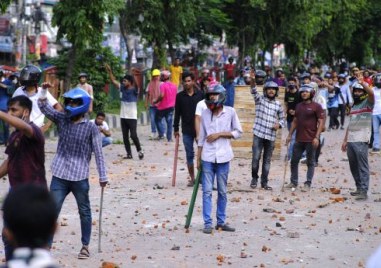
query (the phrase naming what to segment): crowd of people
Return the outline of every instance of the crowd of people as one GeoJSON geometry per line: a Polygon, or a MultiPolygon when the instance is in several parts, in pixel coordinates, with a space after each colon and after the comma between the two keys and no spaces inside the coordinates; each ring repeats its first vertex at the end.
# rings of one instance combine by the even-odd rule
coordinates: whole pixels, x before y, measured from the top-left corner
{"type": "MultiPolygon", "coordinates": [[[[331,72],[321,73],[316,67],[299,74],[286,76],[284,70],[275,70],[275,76],[271,76],[269,70],[246,68],[239,70],[237,76],[232,57],[225,66],[226,82],[218,81],[208,68],[203,68],[198,79],[190,72],[182,70],[178,58],[168,70],[152,69],[152,78],[145,91],[145,104],[150,113],[151,129],[150,138],[160,141],[165,139],[169,142],[182,136],[188,170],[188,186],[193,187],[195,183],[195,168],[201,170],[204,234],[212,234],[213,220],[211,216],[213,190],[217,190],[217,208],[215,229],[234,233],[235,228],[226,224],[227,188],[231,160],[234,156],[230,141],[241,137],[243,132],[239,118],[234,108],[235,86],[248,85],[255,107],[253,131],[251,179],[247,186],[255,190],[260,182],[261,189],[272,191],[268,178],[277,132],[283,128],[287,128],[287,155],[291,171],[290,181],[281,187],[293,190],[297,189],[299,180],[298,167],[300,161],[305,161],[308,168],[302,191],[309,191],[324,141],[323,132],[344,130],[342,148],[347,154],[356,190],[350,193],[357,200],[366,200],[369,187],[368,146],[372,148],[371,153],[380,154],[379,128],[381,124],[381,74],[353,67],[350,74],[331,72]],[[285,99],[277,97],[281,87],[285,89],[285,99]],[[262,157],[262,174],[259,176],[259,166],[262,157]],[[349,124],[344,123],[349,114],[349,124]]],[[[46,251],[35,251],[35,249],[51,248],[57,218],[67,194],[73,193],[79,209],[81,229],[81,248],[77,258],[85,259],[90,257],[89,247],[92,223],[89,193],[89,162],[94,152],[101,187],[106,187],[108,180],[102,147],[112,144],[111,132],[105,120],[106,115],[102,112],[97,113],[95,119],[89,121],[93,108],[93,88],[88,82],[88,75],[82,72],[78,76],[78,85],[64,94],[62,105],[49,93],[50,83],[44,82],[39,86],[42,72],[37,66],[28,65],[18,72],[0,81],[0,116],[1,128],[0,143],[6,144],[7,159],[0,165],[0,177],[8,175],[10,186],[9,196],[4,205],[4,222],[3,237],[6,260],[11,261],[18,258],[17,246],[30,247],[29,258],[46,257],[46,251]],[[46,226],[44,233],[29,231],[30,235],[40,236],[40,243],[36,244],[18,234],[26,231],[16,227],[8,207],[16,206],[17,196],[29,185],[33,189],[27,197],[37,199],[36,207],[46,211],[52,217],[41,220],[40,224],[46,226]],[[51,165],[52,179],[48,188],[45,172],[44,145],[44,133],[47,129],[45,117],[58,126],[58,137],[57,150],[51,165]],[[9,126],[16,130],[9,135],[9,126]]],[[[121,102],[120,114],[123,139],[126,152],[125,160],[133,158],[130,142],[132,138],[139,159],[143,161],[144,155],[137,129],[137,103],[140,89],[136,85],[133,77],[127,74],[119,81],[106,63],[105,68],[111,82],[120,90],[121,102]]]]}

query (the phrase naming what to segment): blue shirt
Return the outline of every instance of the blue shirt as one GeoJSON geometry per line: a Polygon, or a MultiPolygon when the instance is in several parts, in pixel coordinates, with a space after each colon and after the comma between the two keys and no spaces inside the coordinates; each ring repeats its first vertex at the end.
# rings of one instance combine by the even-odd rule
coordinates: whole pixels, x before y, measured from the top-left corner
{"type": "MultiPolygon", "coordinates": [[[[8,109],[8,101],[10,98],[10,97],[7,92],[7,89],[2,87],[0,87],[0,110],[5,111],[9,110],[8,109]]],[[[1,83],[7,86],[12,86],[12,81],[8,79],[6,79],[1,83]]]]}
{"type": "Polygon", "coordinates": [[[230,83],[231,82],[226,82],[224,86],[226,90],[226,99],[224,105],[232,107],[234,107],[235,87],[234,89],[234,85],[235,86],[234,82],[230,83]]]}
{"type": "Polygon", "coordinates": [[[59,138],[56,155],[55,155],[51,165],[52,175],[61,179],[71,181],[78,181],[88,179],[89,175],[89,168],[92,152],[94,152],[98,171],[101,183],[107,181],[105,163],[102,148],[100,132],[96,125],[84,118],[80,123],[74,123],[67,117],[65,113],[57,111],[47,104],[46,99],[38,99],[38,105],[42,113],[44,114],[57,125],[59,138]]]}

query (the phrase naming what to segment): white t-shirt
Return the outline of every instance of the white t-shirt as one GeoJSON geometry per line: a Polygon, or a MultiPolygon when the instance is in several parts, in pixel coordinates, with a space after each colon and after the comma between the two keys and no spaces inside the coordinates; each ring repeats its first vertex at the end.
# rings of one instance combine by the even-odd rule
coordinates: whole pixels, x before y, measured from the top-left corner
{"type": "Polygon", "coordinates": [[[381,113],[381,89],[377,88],[378,87],[373,87],[374,97],[374,106],[372,114],[375,115],[380,115],[381,113]]]}
{"type": "MultiPolygon", "coordinates": [[[[27,93],[23,86],[17,89],[14,93],[12,97],[14,97],[22,95],[27,96],[32,102],[32,110],[30,116],[30,121],[32,122],[39,127],[43,126],[44,124],[44,119],[45,117],[40,110],[38,106],[38,100],[41,96],[41,92],[42,88],[40,87],[37,88],[37,93],[30,95],[27,93]]],[[[47,97],[48,103],[52,106],[56,105],[58,103],[57,101],[48,91],[47,93],[47,97]]]]}
{"type": "MultiPolygon", "coordinates": [[[[108,131],[109,131],[109,127],[106,121],[104,121],[103,120],[102,125],[96,125],[97,127],[101,127],[103,130],[108,131]]],[[[95,119],[93,119],[91,120],[89,121],[95,124],[95,119]]],[[[104,136],[105,136],[104,133],[101,132],[101,135],[104,136]]]]}
{"type": "Polygon", "coordinates": [[[201,116],[202,112],[206,109],[207,109],[207,104],[206,106],[205,100],[202,100],[198,102],[196,107],[195,114],[196,115],[201,116]]]}

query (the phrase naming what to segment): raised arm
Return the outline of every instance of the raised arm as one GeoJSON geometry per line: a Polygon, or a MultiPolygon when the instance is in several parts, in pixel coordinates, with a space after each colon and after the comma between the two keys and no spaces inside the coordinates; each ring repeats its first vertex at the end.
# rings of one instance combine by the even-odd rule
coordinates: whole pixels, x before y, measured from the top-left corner
{"type": "Polygon", "coordinates": [[[106,63],[105,62],[105,66],[104,64],[107,74],[108,72],[109,77],[111,81],[114,85],[116,87],[119,89],[120,87],[120,83],[116,80],[114,75],[113,74],[110,66],[106,63]]]}
{"type": "MultiPolygon", "coordinates": [[[[15,116],[9,114],[2,111],[0,111],[0,120],[2,120],[6,122],[10,125],[14,127],[18,130],[22,132],[24,134],[29,138],[33,136],[33,129],[31,125],[23,120],[15,116]]],[[[12,113],[12,106],[9,108],[12,113]]]]}

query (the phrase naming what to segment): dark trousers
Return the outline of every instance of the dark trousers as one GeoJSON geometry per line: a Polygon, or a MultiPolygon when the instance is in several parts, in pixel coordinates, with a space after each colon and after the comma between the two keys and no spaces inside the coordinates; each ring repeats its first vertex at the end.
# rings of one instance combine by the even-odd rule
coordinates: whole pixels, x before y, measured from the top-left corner
{"type": "Polygon", "coordinates": [[[307,159],[307,179],[305,183],[311,185],[314,174],[315,164],[315,155],[316,151],[313,147],[311,142],[296,142],[294,146],[293,154],[291,160],[291,177],[290,179],[293,184],[298,185],[298,165],[304,151],[306,151],[307,159]]]}
{"type": "Polygon", "coordinates": [[[345,122],[346,110],[346,104],[339,104],[340,120],[341,126],[343,127],[345,122]]]}
{"type": "Polygon", "coordinates": [[[258,174],[259,168],[259,164],[262,152],[263,151],[262,167],[261,182],[262,187],[267,185],[268,181],[268,176],[269,174],[272,155],[275,145],[275,141],[268,140],[266,139],[260,138],[254,135],[253,137],[252,156],[252,179],[256,181],[257,181],[259,177],[258,174]]]}
{"type": "Polygon", "coordinates": [[[357,189],[362,191],[367,192],[369,187],[369,180],[370,174],[368,160],[368,144],[364,142],[347,142],[347,154],[349,162],[350,170],[354,179],[357,189]]]}
{"type": "Polygon", "coordinates": [[[329,120],[329,128],[338,128],[340,124],[338,120],[339,110],[339,108],[337,107],[331,107],[333,108],[328,108],[329,120]]]}
{"type": "Polygon", "coordinates": [[[124,146],[125,144],[125,149],[128,155],[131,155],[131,147],[129,139],[129,135],[130,136],[134,143],[138,152],[141,151],[141,148],[139,139],[137,135],[137,120],[135,119],[129,119],[121,118],[121,126],[123,138],[124,146]]]}

